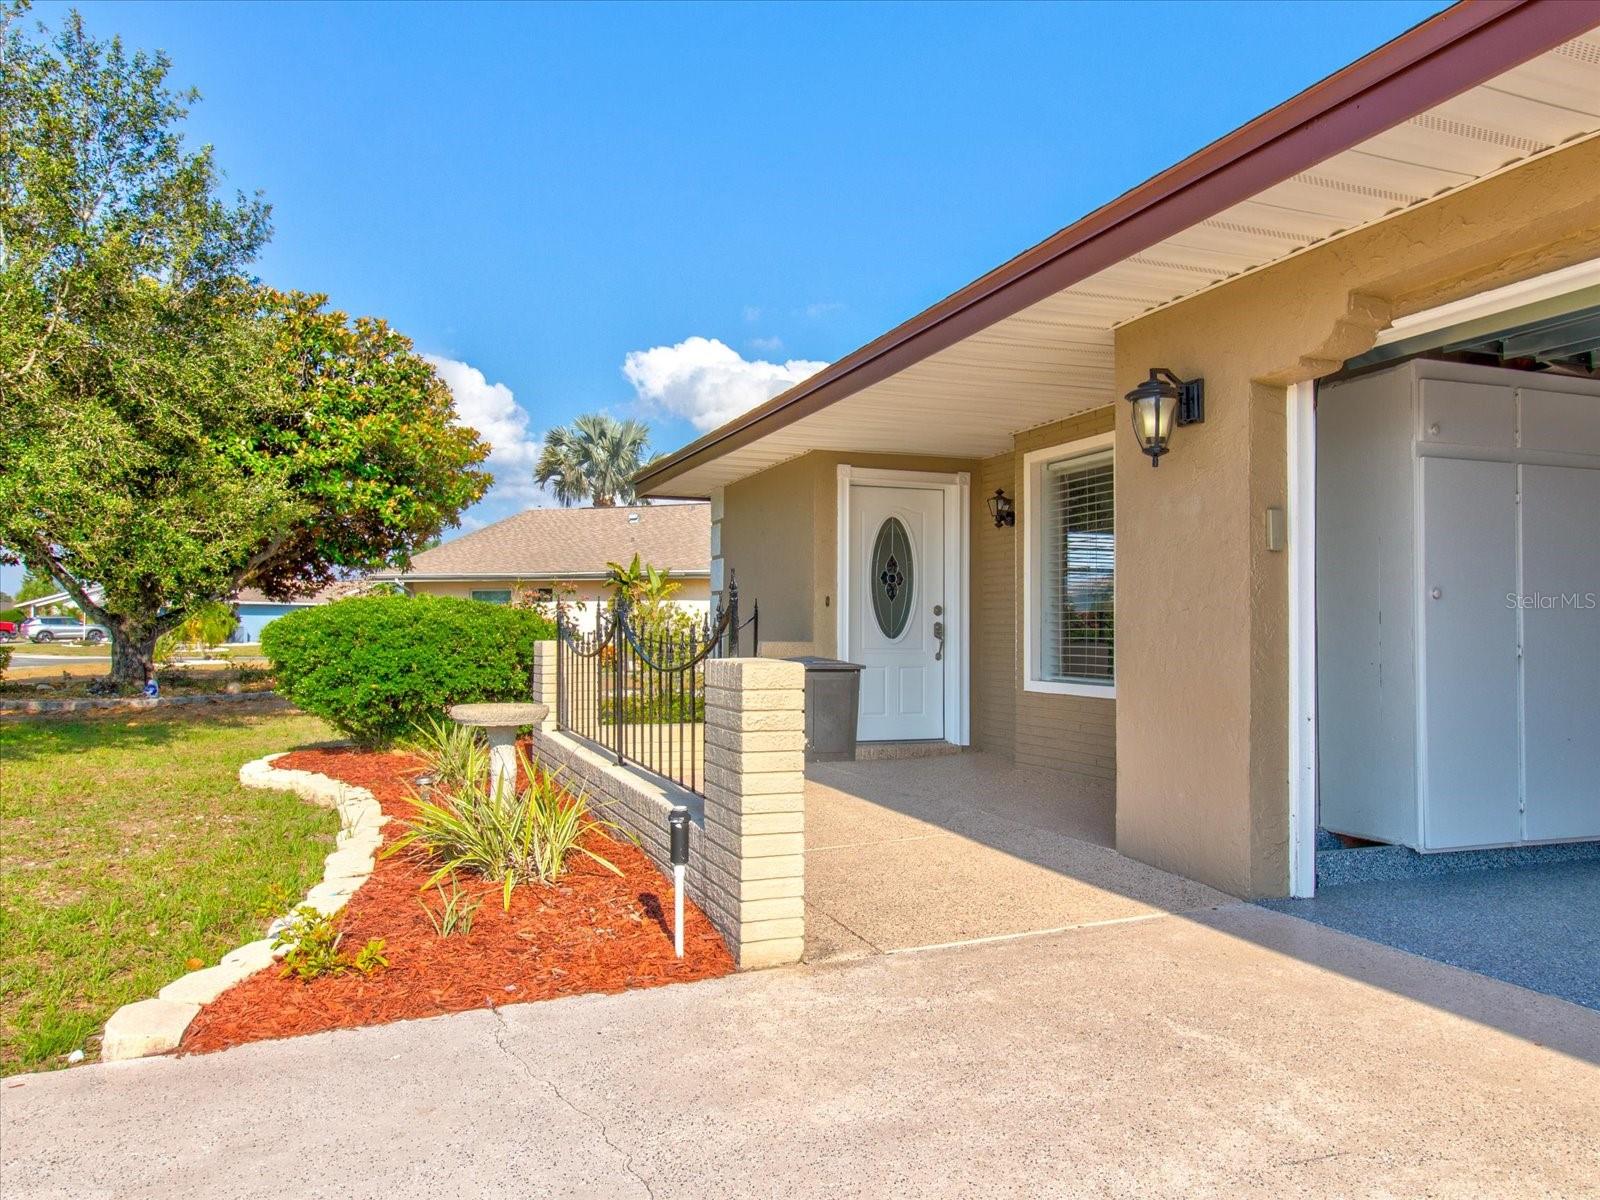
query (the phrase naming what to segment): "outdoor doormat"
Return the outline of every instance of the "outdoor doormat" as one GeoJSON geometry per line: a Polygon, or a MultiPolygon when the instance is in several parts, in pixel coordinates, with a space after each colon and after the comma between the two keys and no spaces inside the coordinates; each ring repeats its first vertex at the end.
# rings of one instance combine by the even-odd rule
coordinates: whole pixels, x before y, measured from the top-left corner
{"type": "MultiPolygon", "coordinates": [[[[443,937],[436,928],[453,886],[424,886],[436,868],[409,850],[377,860],[375,870],[334,919],[349,954],[380,938],[387,966],[367,974],[352,970],[306,980],[284,975],[281,964],[260,971],[207,1004],[188,1027],[179,1052],[203,1053],[253,1041],[587,993],[609,993],[731,974],[735,964],[715,929],[695,904],[686,901],[684,958],[673,955],[671,886],[640,848],[591,832],[587,845],[622,871],[619,877],[580,853],[569,856],[569,869],[551,885],[518,884],[505,910],[501,885],[459,872],[456,912],[471,912],[470,929],[443,937]]],[[[316,772],[371,791],[391,820],[383,828],[385,847],[403,834],[411,811],[412,781],[424,770],[420,759],[400,753],[332,749],[296,751],[273,760],[275,769],[316,772]]]]}

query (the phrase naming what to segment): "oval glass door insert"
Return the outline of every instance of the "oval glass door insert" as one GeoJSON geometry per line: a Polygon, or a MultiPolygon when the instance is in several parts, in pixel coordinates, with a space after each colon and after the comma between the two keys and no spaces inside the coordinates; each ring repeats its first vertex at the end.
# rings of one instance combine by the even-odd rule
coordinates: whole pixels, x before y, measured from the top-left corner
{"type": "Polygon", "coordinates": [[[913,568],[911,547],[908,533],[903,523],[897,517],[888,517],[881,525],[876,537],[871,560],[869,585],[871,590],[875,618],[884,635],[892,639],[900,637],[910,620],[913,589],[913,568]]]}

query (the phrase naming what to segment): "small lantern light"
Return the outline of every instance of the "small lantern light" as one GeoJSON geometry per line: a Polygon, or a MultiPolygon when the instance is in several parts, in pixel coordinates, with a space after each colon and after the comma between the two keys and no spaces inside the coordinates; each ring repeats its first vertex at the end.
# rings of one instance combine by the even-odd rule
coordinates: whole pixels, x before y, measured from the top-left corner
{"type": "Polygon", "coordinates": [[[1141,450],[1152,458],[1152,467],[1159,466],[1159,458],[1169,451],[1173,427],[1204,422],[1204,379],[1182,380],[1170,370],[1157,368],[1150,371],[1149,379],[1126,394],[1125,398],[1132,404],[1134,432],[1141,450]]]}
{"type": "Polygon", "coordinates": [[[1006,496],[1002,488],[997,488],[993,496],[989,498],[987,503],[996,528],[1010,527],[1015,525],[1016,516],[1013,501],[1006,496]]]}

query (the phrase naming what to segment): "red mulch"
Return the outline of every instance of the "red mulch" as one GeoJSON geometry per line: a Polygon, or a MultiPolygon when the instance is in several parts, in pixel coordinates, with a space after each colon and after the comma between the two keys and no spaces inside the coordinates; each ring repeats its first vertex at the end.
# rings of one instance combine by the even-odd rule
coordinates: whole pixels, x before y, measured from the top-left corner
{"type": "MultiPolygon", "coordinates": [[[[279,966],[260,971],[203,1008],[183,1037],[182,1052],[208,1052],[252,1041],[592,992],[606,993],[719,976],[733,971],[733,961],[716,931],[693,902],[686,902],[685,957],[675,958],[670,927],[672,887],[643,852],[631,844],[594,835],[593,848],[624,872],[621,877],[574,853],[568,871],[553,886],[521,885],[514,889],[509,912],[504,910],[499,885],[460,875],[461,888],[483,898],[470,933],[440,939],[418,901],[424,896],[436,913],[442,907],[437,891],[419,891],[432,870],[414,853],[377,858],[375,871],[338,916],[344,951],[353,953],[372,937],[385,938],[389,967],[366,977],[354,972],[303,982],[281,976],[279,966]]],[[[275,767],[318,772],[371,790],[392,821],[384,827],[385,845],[404,832],[400,822],[410,811],[408,783],[423,769],[420,761],[406,754],[339,750],[299,750],[275,761],[275,767]]]]}

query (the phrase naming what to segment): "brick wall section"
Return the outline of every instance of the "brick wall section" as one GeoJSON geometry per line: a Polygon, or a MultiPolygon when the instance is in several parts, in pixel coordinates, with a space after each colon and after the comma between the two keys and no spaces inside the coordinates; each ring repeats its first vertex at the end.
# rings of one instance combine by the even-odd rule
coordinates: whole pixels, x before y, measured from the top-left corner
{"type": "MultiPolygon", "coordinates": [[[[687,891],[723,936],[741,970],[797,962],[804,948],[804,821],[803,728],[804,671],[800,664],[761,659],[730,659],[706,663],[705,798],[623,764],[578,739],[555,731],[553,716],[533,737],[540,757],[546,764],[563,767],[572,784],[583,788],[606,815],[634,833],[653,860],[670,876],[667,815],[675,804],[689,808],[692,820],[687,891]]],[[[533,684],[535,700],[554,706],[555,644],[539,645],[533,684]]]]}

